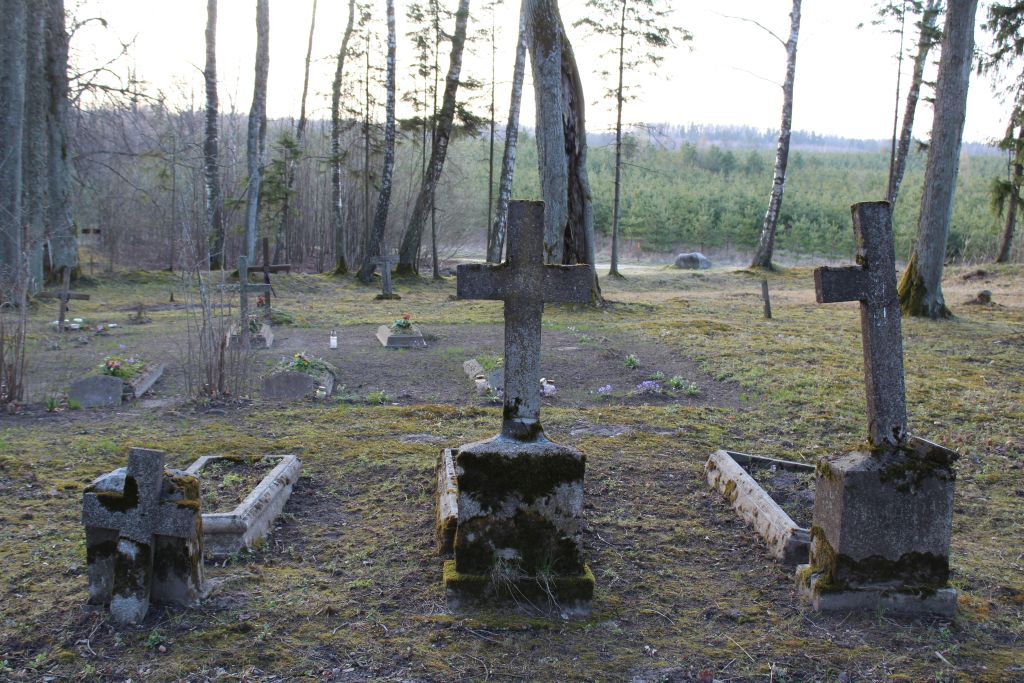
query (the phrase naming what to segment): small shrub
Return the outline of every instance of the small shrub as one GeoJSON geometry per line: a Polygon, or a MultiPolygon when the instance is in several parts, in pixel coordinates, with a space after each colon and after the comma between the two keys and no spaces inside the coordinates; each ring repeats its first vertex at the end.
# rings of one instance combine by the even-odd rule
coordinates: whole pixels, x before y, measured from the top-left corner
{"type": "Polygon", "coordinates": [[[389,402],[390,398],[384,390],[371,392],[366,397],[367,402],[373,404],[383,405],[389,402]]]}
{"type": "Polygon", "coordinates": [[[627,354],[625,361],[625,366],[630,369],[635,369],[640,367],[641,363],[639,358],[634,354],[627,354]]]}

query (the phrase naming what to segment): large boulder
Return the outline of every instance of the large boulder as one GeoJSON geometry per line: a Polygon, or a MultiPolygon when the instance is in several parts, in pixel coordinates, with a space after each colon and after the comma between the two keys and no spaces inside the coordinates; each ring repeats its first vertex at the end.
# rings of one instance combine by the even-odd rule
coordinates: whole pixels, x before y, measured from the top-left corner
{"type": "Polygon", "coordinates": [[[712,262],[699,252],[693,252],[691,253],[681,253],[675,258],[674,267],[682,269],[704,269],[712,267],[712,262]]]}

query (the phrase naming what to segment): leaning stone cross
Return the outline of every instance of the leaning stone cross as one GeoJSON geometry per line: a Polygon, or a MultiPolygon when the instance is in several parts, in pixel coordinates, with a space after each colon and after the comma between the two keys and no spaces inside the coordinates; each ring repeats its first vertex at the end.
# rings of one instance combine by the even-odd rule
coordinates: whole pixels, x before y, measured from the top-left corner
{"type": "Polygon", "coordinates": [[[504,300],[505,338],[503,436],[523,441],[532,441],[544,435],[539,419],[540,401],[540,355],[543,307],[545,302],[589,303],[592,272],[589,265],[544,265],[543,259],[544,203],[536,201],[514,201],[509,204],[508,241],[508,259],[500,265],[476,264],[458,266],[457,295],[460,299],[504,300]]]}
{"type": "MultiPolygon", "coordinates": [[[[111,616],[123,623],[140,623],[148,611],[154,576],[154,552],[157,536],[191,539],[195,535],[197,510],[178,501],[160,502],[164,486],[164,452],[134,448],[129,453],[127,470],[124,475],[122,491],[88,492],[83,498],[82,520],[86,528],[117,530],[116,547],[114,551],[112,585],[109,597],[111,616]]],[[[94,552],[90,548],[90,561],[94,552]]]]}
{"type": "Polygon", "coordinates": [[[858,267],[818,267],[814,273],[817,303],[860,301],[860,306],[870,443],[875,447],[901,447],[907,442],[907,430],[900,306],[898,301],[890,207],[889,202],[868,202],[854,205],[853,224],[856,243],[858,267]]]}
{"type": "Polygon", "coordinates": [[[395,298],[393,292],[391,273],[392,267],[399,259],[393,255],[377,256],[372,262],[379,267],[381,272],[382,292],[381,298],[386,299],[395,298]]]}

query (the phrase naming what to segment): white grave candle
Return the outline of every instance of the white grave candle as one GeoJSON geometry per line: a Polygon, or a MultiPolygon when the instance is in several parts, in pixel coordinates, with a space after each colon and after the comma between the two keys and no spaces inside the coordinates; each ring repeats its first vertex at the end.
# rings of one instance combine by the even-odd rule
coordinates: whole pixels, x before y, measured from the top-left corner
{"type": "Polygon", "coordinates": [[[338,342],[337,333],[332,330],[329,340],[329,348],[334,349],[338,348],[338,342]]]}

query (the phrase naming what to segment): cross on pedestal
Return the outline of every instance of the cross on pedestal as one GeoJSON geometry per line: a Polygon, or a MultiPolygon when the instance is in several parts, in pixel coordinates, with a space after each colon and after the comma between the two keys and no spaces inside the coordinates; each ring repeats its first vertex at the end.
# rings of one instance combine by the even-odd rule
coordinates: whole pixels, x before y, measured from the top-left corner
{"type": "Polygon", "coordinates": [[[502,436],[522,441],[533,441],[543,438],[543,430],[539,419],[540,405],[540,374],[541,326],[544,302],[584,303],[590,301],[592,271],[589,265],[545,265],[543,261],[544,203],[539,201],[512,201],[509,206],[507,260],[498,266],[483,264],[460,265],[457,270],[457,296],[461,299],[503,300],[505,324],[504,399],[502,436]]]}
{"type": "Polygon", "coordinates": [[[65,332],[65,325],[69,300],[90,300],[90,295],[70,291],[70,280],[71,270],[66,267],[62,269],[62,282],[61,289],[55,293],[51,291],[43,291],[36,295],[39,299],[55,299],[59,300],[58,332],[65,332]]]}
{"type": "Polygon", "coordinates": [[[892,448],[904,446],[907,441],[907,427],[900,309],[897,290],[890,204],[884,201],[859,203],[852,206],[853,225],[857,248],[857,266],[836,268],[826,267],[817,268],[814,273],[817,303],[859,301],[860,305],[870,442],[872,446],[892,448]]]}
{"type": "Polygon", "coordinates": [[[270,283],[250,284],[248,280],[248,257],[242,254],[239,258],[239,279],[240,301],[241,336],[244,347],[249,348],[249,316],[248,293],[253,292],[262,292],[264,296],[263,314],[268,325],[271,320],[271,299],[272,289],[270,283]]]}
{"type": "Polygon", "coordinates": [[[128,465],[122,493],[88,493],[84,496],[82,518],[86,527],[109,529],[118,531],[113,571],[113,588],[110,601],[110,611],[116,620],[126,623],[140,623],[148,611],[154,571],[153,562],[156,535],[188,539],[196,531],[196,512],[193,508],[179,506],[176,501],[161,503],[161,495],[164,484],[164,453],[160,451],[134,448],[129,451],[128,465]]]}
{"type": "Polygon", "coordinates": [[[393,255],[386,256],[378,256],[372,262],[379,267],[381,273],[382,291],[381,298],[388,299],[394,298],[391,275],[393,265],[399,261],[398,257],[393,255]]]}

